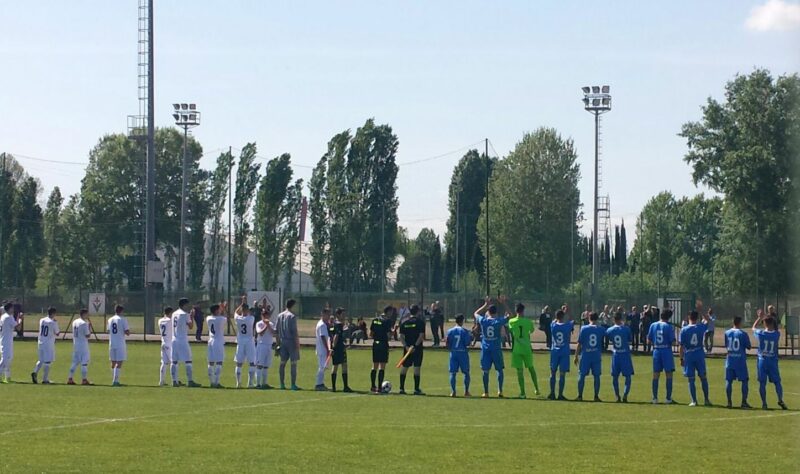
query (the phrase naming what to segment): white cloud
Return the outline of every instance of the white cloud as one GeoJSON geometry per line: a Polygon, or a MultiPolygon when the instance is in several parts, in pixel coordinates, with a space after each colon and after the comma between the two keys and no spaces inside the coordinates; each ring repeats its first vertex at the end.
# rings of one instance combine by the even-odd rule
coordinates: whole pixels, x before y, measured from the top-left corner
{"type": "Polygon", "coordinates": [[[745,26],[750,30],[763,32],[766,31],[788,31],[800,28],[800,4],[796,3],[791,3],[781,0],[769,0],[765,4],[755,7],[751,10],[750,14],[746,21],[745,26]]]}

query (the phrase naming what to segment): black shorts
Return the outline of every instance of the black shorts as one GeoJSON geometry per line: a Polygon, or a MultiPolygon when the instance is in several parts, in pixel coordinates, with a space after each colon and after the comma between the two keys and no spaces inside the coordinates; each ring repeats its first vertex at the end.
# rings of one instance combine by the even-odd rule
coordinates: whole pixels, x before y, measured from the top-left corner
{"type": "Polygon", "coordinates": [[[347,363],[347,353],[345,349],[333,349],[331,360],[333,365],[338,365],[347,363]]]}
{"type": "Polygon", "coordinates": [[[389,355],[388,343],[374,343],[372,347],[372,355],[373,363],[388,363],[389,355]]]}
{"type": "MultiPolygon", "coordinates": [[[[417,346],[414,350],[406,359],[403,363],[403,367],[421,367],[423,360],[423,350],[422,346],[417,346]]],[[[405,348],[405,351],[408,351],[408,348],[405,348]]]]}

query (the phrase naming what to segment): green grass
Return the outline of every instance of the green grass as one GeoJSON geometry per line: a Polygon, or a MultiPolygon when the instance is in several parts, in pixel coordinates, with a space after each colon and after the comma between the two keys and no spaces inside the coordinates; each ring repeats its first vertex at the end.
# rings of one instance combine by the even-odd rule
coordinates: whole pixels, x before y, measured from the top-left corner
{"type": "MultiPolygon", "coordinates": [[[[422,385],[428,397],[374,396],[360,394],[173,388],[156,388],[160,352],[157,344],[130,343],[121,388],[111,388],[106,345],[93,343],[90,376],[96,387],[65,386],[72,344],[59,341],[51,378],[60,385],[36,386],[29,383],[29,373],[36,359],[36,342],[16,343],[12,378],[20,383],[0,385],[0,437],[0,472],[129,471],[316,471],[331,472],[396,471],[407,472],[474,471],[538,472],[557,471],[655,472],[676,469],[703,472],[795,472],[800,454],[800,411],[800,361],[780,362],[789,412],[650,405],[650,359],[635,357],[636,370],[630,404],[555,402],[538,399],[449,399],[446,352],[426,350],[422,385]]],[[[351,386],[360,391],[369,388],[370,350],[350,351],[351,386]]],[[[725,400],[722,359],[710,360],[711,400],[720,405],[725,400]]],[[[301,388],[312,388],[317,360],[310,350],[304,350],[299,368],[301,388]]],[[[193,345],[196,380],[206,385],[205,346],[193,345]]],[[[535,360],[543,393],[547,391],[547,354],[536,354],[535,360]]],[[[608,358],[604,359],[601,399],[613,400],[608,358]]],[[[233,347],[228,345],[222,383],[233,386],[233,347]]],[[[675,400],[686,403],[689,394],[683,377],[676,377],[675,400]]],[[[472,354],[473,394],[481,392],[477,353],[472,354]]],[[[515,373],[507,370],[505,395],[514,397],[518,392],[515,373]]],[[[572,399],[576,393],[575,369],[568,376],[566,394],[572,399]]],[[[751,382],[750,404],[760,406],[756,383],[751,382]]],[[[398,388],[397,369],[390,368],[386,377],[398,388]]],[[[277,366],[270,370],[270,384],[277,384],[277,366]]],[[[773,386],[769,387],[769,403],[776,407],[773,386]]],[[[734,402],[739,403],[739,385],[734,388],[734,402]]],[[[392,351],[392,362],[399,358],[399,350],[392,351]]],[[[489,388],[497,390],[494,374],[489,388]]],[[[751,357],[751,376],[756,365],[751,357]]]]}

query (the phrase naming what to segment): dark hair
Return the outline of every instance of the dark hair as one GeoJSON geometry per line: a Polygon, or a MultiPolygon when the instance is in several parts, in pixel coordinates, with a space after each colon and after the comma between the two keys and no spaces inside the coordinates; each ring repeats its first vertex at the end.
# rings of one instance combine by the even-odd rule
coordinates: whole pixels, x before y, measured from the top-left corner
{"type": "Polygon", "coordinates": [[[296,303],[295,299],[291,299],[291,298],[286,301],[286,307],[287,309],[291,309],[295,304],[296,303]]]}
{"type": "Polygon", "coordinates": [[[88,309],[84,309],[86,308],[79,310],[79,314],[82,316],[86,314],[88,314],[88,309]]]}
{"type": "Polygon", "coordinates": [[[661,321],[667,322],[668,321],[672,318],[673,312],[671,309],[665,309],[660,313],[660,317],[661,321]]]}
{"type": "Polygon", "coordinates": [[[591,321],[597,321],[599,317],[599,316],[597,312],[592,312],[591,314],[590,312],[589,319],[591,321]]]}
{"type": "Polygon", "coordinates": [[[391,305],[387,305],[384,309],[383,311],[384,315],[388,315],[392,313],[394,309],[395,308],[391,305]]]}
{"type": "Polygon", "coordinates": [[[321,310],[321,314],[330,314],[331,312],[330,308],[326,307],[321,310]]]}
{"type": "Polygon", "coordinates": [[[733,324],[736,325],[740,325],[742,321],[742,317],[740,316],[735,316],[733,320],[733,324]]]}
{"type": "Polygon", "coordinates": [[[776,319],[772,317],[767,317],[764,321],[768,329],[772,329],[772,330],[776,329],[777,324],[776,323],[776,319]]]}
{"type": "Polygon", "coordinates": [[[464,320],[465,319],[463,314],[460,313],[456,315],[455,319],[456,323],[460,325],[463,324],[464,320]]]}
{"type": "Polygon", "coordinates": [[[420,309],[420,308],[417,304],[413,304],[410,308],[409,310],[411,315],[416,316],[420,309]]]}
{"type": "Polygon", "coordinates": [[[273,311],[272,305],[268,304],[263,308],[262,315],[264,314],[271,315],[273,311]]]}
{"type": "Polygon", "coordinates": [[[123,311],[124,311],[124,307],[121,305],[117,304],[115,307],[115,313],[119,313],[123,311]]]}
{"type": "Polygon", "coordinates": [[[212,314],[216,313],[219,310],[220,306],[219,304],[212,304],[209,309],[212,314]]]}
{"type": "Polygon", "coordinates": [[[174,310],[172,307],[168,306],[166,307],[165,307],[163,311],[165,315],[167,315],[171,314],[174,310]]]}
{"type": "Polygon", "coordinates": [[[524,304],[520,303],[517,303],[515,307],[516,312],[519,313],[523,312],[525,308],[524,304]]]}
{"type": "Polygon", "coordinates": [[[559,320],[564,318],[565,312],[564,311],[559,309],[556,313],[556,319],[558,319],[559,320]]]}
{"type": "Polygon", "coordinates": [[[697,321],[699,316],[698,312],[696,310],[692,310],[689,314],[689,320],[692,321],[697,321]]]}
{"type": "Polygon", "coordinates": [[[618,322],[622,320],[622,313],[617,312],[616,314],[615,312],[614,318],[615,322],[618,322]]]}
{"type": "Polygon", "coordinates": [[[345,311],[344,308],[340,307],[337,307],[336,312],[335,310],[336,315],[340,315],[345,311]]]}
{"type": "Polygon", "coordinates": [[[497,313],[497,309],[496,305],[493,304],[488,307],[488,313],[491,315],[493,315],[497,313]]]}
{"type": "Polygon", "coordinates": [[[56,313],[56,311],[57,311],[55,307],[52,306],[48,308],[47,313],[50,316],[56,313]]]}
{"type": "Polygon", "coordinates": [[[184,297],[184,298],[179,299],[178,306],[180,308],[182,308],[190,302],[189,299],[184,297]]]}
{"type": "Polygon", "coordinates": [[[4,310],[6,311],[10,310],[13,306],[13,303],[9,302],[6,302],[3,306],[4,310]]]}
{"type": "Polygon", "coordinates": [[[242,310],[249,310],[249,305],[246,303],[242,303],[241,306],[242,310]]]}

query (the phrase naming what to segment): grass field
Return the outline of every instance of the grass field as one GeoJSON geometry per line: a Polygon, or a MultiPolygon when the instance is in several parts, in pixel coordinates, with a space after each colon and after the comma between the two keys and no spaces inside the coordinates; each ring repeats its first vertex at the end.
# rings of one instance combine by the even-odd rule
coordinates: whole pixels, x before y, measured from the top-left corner
{"type": "MultiPolygon", "coordinates": [[[[446,352],[426,350],[421,384],[428,397],[331,393],[158,387],[159,345],[130,342],[121,381],[127,386],[111,388],[106,344],[93,343],[89,376],[95,387],[65,386],[72,343],[59,342],[51,377],[57,384],[49,386],[31,385],[29,375],[36,358],[36,342],[16,343],[12,377],[17,383],[0,386],[0,472],[157,471],[226,471],[361,472],[365,471],[430,472],[460,471],[487,472],[617,471],[646,472],[681,470],[700,472],[798,472],[800,454],[800,361],[780,362],[789,411],[729,410],[722,407],[652,406],[650,400],[650,359],[637,356],[630,404],[607,403],[614,397],[609,375],[602,377],[601,403],[556,402],[540,399],[449,399],[446,352]]],[[[349,355],[352,388],[363,391],[369,387],[370,350],[352,350],[349,355]]],[[[709,361],[712,402],[725,404],[722,359],[709,361]]],[[[305,349],[299,367],[300,387],[313,388],[316,357],[305,349]]],[[[193,345],[196,380],[206,386],[205,346],[193,345]]],[[[541,390],[547,392],[547,355],[535,354],[541,390]]],[[[233,346],[228,346],[222,384],[233,386],[233,346]]],[[[685,378],[677,376],[674,399],[684,403],[689,399],[685,378]]],[[[477,353],[472,353],[473,394],[481,393],[477,353]]],[[[507,370],[505,392],[508,397],[519,394],[515,374],[507,370]]],[[[575,398],[577,373],[573,369],[567,380],[567,396],[575,398]]],[[[756,382],[750,383],[750,404],[760,406],[756,382]]],[[[386,376],[398,388],[398,376],[393,364],[386,376]]],[[[269,373],[270,384],[277,385],[277,365],[269,373]]],[[[776,408],[774,391],[770,385],[768,402],[776,408]]],[[[740,402],[738,383],[734,390],[734,404],[740,402]]],[[[604,359],[604,371],[608,374],[609,359],[604,359]]],[[[494,374],[489,388],[497,390],[494,374]]],[[[392,361],[400,357],[399,349],[394,351],[392,361]]],[[[750,360],[751,377],[756,363],[750,360]]],[[[589,379],[586,395],[593,390],[589,379]]]]}

